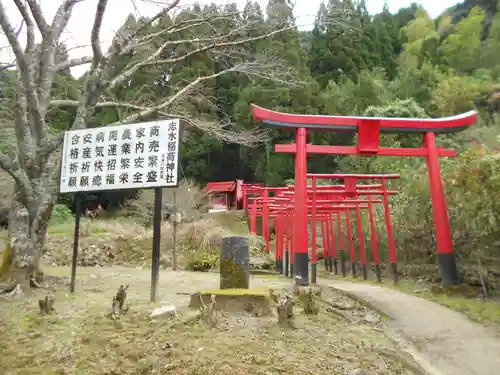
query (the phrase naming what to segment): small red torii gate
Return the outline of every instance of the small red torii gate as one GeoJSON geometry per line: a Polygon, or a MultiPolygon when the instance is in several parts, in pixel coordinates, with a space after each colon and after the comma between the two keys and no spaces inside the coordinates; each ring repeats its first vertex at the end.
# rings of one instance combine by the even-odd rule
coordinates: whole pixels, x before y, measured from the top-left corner
{"type": "MultiPolygon", "coordinates": [[[[313,179],[313,186],[308,187],[307,207],[312,226],[311,248],[312,252],[311,282],[315,284],[317,275],[316,268],[317,263],[316,250],[317,250],[315,233],[318,209],[323,208],[322,217],[325,209],[337,214],[337,228],[339,235],[342,233],[340,221],[340,212],[344,212],[346,221],[347,236],[351,260],[355,259],[354,252],[354,244],[352,240],[352,233],[351,220],[349,211],[356,210],[356,232],[359,240],[361,268],[364,280],[367,274],[365,252],[361,219],[361,209],[368,210],[370,221],[370,230],[372,234],[372,244],[374,252],[376,278],[380,281],[380,271],[375,224],[373,214],[373,204],[384,203],[385,220],[388,236],[390,261],[394,282],[397,282],[396,256],[387,197],[398,194],[393,190],[387,190],[384,184],[360,185],[352,184],[315,186],[316,179],[331,177],[340,178],[345,178],[349,181],[354,177],[361,179],[378,179],[382,180],[400,178],[398,174],[386,175],[361,175],[319,174],[317,175],[307,175],[313,179]],[[381,195],[384,199],[373,199],[373,196],[381,195]],[[359,199],[360,196],[367,196],[369,199],[359,199]]],[[[295,197],[293,190],[283,192],[276,200],[288,200],[288,204],[293,207],[295,197]]],[[[343,247],[341,242],[340,247],[340,263],[342,274],[346,275],[343,247]]],[[[325,259],[325,263],[333,260],[333,264],[326,265],[331,272],[333,267],[337,270],[337,258],[333,259],[325,259]]],[[[326,223],[331,226],[326,230],[326,234],[335,233],[331,223],[326,223]]],[[[356,277],[355,264],[351,264],[353,277],[356,277]]],[[[339,236],[339,241],[343,240],[339,236]]]]}
{"type": "Polygon", "coordinates": [[[260,188],[265,186],[261,183],[242,183],[241,188],[242,192],[243,210],[247,210],[248,203],[248,199],[253,197],[251,196],[260,196],[262,193],[260,188]]]}
{"type": "MultiPolygon", "coordinates": [[[[340,213],[344,213],[346,221],[346,231],[348,243],[348,250],[352,268],[352,275],[356,278],[356,257],[353,238],[352,223],[349,212],[355,209],[357,213],[362,209],[370,209],[370,205],[374,203],[382,203],[382,200],[351,199],[343,200],[333,197],[325,196],[326,199],[317,201],[316,209],[317,213],[316,219],[322,222],[323,253],[325,257],[325,268],[332,273],[334,267],[335,274],[338,274],[336,245],[335,244],[335,231],[339,240],[340,265],[342,274],[346,276],[343,237],[340,213]],[[333,229],[333,221],[337,221],[337,230],[333,229]]],[[[288,212],[293,210],[293,195],[285,205],[281,199],[281,204],[275,203],[269,206],[270,217],[274,217],[277,230],[276,241],[276,249],[277,271],[283,273],[282,265],[286,266],[284,272],[285,276],[289,276],[288,265],[290,266],[290,276],[294,275],[294,267],[293,236],[289,236],[294,228],[283,228],[289,225],[294,213],[288,212]],[[283,246],[286,242],[285,251],[283,255],[283,246]]],[[[363,279],[367,279],[366,268],[366,251],[360,240],[360,259],[363,279]]],[[[313,244],[312,253],[312,283],[316,283],[316,249],[313,244]]],[[[363,235],[361,227],[360,217],[356,214],[357,233],[358,239],[363,235]]],[[[374,247],[374,253],[376,268],[379,263],[378,258],[378,250],[374,247]]],[[[380,272],[376,272],[377,280],[380,281],[380,272]]],[[[312,212],[308,217],[314,220],[312,212]]],[[[308,204],[308,208],[313,208],[313,204],[308,204]]]]}
{"type": "Polygon", "coordinates": [[[295,176],[294,237],[296,273],[307,283],[309,279],[308,262],[308,213],[306,204],[307,200],[307,154],[322,154],[379,156],[426,157],[438,254],[442,279],[444,284],[457,284],[459,280],[444,192],[439,161],[439,157],[456,156],[456,151],[438,148],[436,144],[436,133],[460,132],[477,121],[477,115],[474,110],[457,116],[435,119],[374,118],[350,116],[307,115],[287,114],[265,109],[252,104],[253,119],[268,125],[296,131],[296,144],[275,145],[275,152],[295,154],[295,176]],[[356,132],[358,135],[358,145],[354,146],[314,145],[307,143],[307,131],[356,132]],[[419,148],[397,148],[379,147],[380,133],[406,133],[423,134],[424,146],[419,148]]]}
{"type": "MultiPolygon", "coordinates": [[[[378,248],[372,203],[376,203],[371,196],[382,196],[383,200],[385,222],[387,232],[389,252],[391,269],[394,282],[397,283],[398,277],[396,258],[396,253],[390,216],[389,200],[389,196],[398,194],[396,191],[387,189],[387,180],[400,179],[400,174],[324,174],[307,174],[307,178],[312,180],[312,184],[311,188],[313,196],[313,219],[315,215],[315,204],[316,196],[330,190],[343,186],[345,191],[341,194],[345,197],[357,198],[360,196],[368,196],[368,208],[370,223],[370,229],[372,233],[372,245],[374,248],[374,255],[378,257],[378,248]],[[317,180],[322,179],[344,180],[344,185],[322,186],[317,186],[317,180]],[[380,180],[380,184],[370,185],[357,185],[358,180],[380,180]]],[[[360,208],[356,208],[357,226],[357,230],[362,231],[360,216],[360,208]]],[[[380,267],[376,258],[376,269],[377,279],[380,279],[380,267]]],[[[314,235],[312,238],[312,247],[314,252],[316,245],[316,239],[314,235]]],[[[360,242],[361,251],[364,252],[364,245],[362,236],[359,238],[360,242]]],[[[315,233],[316,229],[316,223],[314,219],[312,222],[312,232],[315,233]]],[[[362,263],[362,269],[363,275],[366,275],[366,265],[362,263]]],[[[313,275],[314,280],[317,275],[313,275]]],[[[349,203],[349,200],[344,201],[349,203]]],[[[353,274],[355,272],[353,267],[353,274]]]]}

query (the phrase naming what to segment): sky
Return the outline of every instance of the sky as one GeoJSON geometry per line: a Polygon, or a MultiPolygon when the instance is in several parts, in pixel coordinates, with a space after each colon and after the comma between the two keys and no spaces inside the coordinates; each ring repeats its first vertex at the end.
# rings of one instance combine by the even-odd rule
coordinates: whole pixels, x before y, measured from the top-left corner
{"type": "MultiPolygon", "coordinates": [[[[97,0],[85,0],[76,5],[67,28],[61,39],[69,49],[70,57],[74,58],[91,55],[90,40],[90,33],[97,0]]],[[[105,15],[101,35],[103,50],[107,49],[116,31],[130,13],[143,16],[151,16],[158,12],[160,6],[169,2],[165,0],[109,0],[107,11],[105,15]]],[[[316,13],[322,0],[291,0],[295,2],[294,13],[297,19],[297,25],[302,29],[310,29],[313,25],[316,13]]],[[[437,17],[442,11],[458,2],[457,0],[387,0],[391,12],[395,12],[400,8],[410,5],[414,1],[422,4],[432,17],[437,17]]],[[[20,25],[21,18],[12,0],[0,0],[6,10],[11,22],[14,27],[20,25]]],[[[39,0],[46,19],[51,20],[62,0],[39,0]]],[[[12,53],[5,38],[0,35],[0,63],[7,63],[12,61],[12,53]]],[[[369,13],[376,13],[381,11],[385,0],[366,0],[369,13]]],[[[200,0],[199,3],[203,4],[213,2],[219,4],[236,3],[242,8],[247,0],[200,0]]],[[[73,75],[79,76],[86,71],[86,66],[72,69],[73,75]]],[[[194,0],[181,0],[181,6],[186,7],[193,4],[194,0]]],[[[267,4],[267,0],[256,0],[264,10],[267,4]]]]}

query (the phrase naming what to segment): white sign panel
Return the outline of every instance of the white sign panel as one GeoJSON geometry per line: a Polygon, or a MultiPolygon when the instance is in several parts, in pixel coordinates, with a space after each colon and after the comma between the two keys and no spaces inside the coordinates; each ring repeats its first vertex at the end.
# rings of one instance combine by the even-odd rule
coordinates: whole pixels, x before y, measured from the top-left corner
{"type": "Polygon", "coordinates": [[[179,122],[179,119],[170,120],[70,131],[65,133],[62,158],[60,188],[61,193],[161,187],[172,187],[178,185],[179,122]]]}

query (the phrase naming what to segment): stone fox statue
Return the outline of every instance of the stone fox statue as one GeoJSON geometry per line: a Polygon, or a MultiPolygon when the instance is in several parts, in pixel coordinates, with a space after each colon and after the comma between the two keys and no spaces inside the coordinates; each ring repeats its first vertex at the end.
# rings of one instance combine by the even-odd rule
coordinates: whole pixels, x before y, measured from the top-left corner
{"type": "Polygon", "coordinates": [[[94,209],[86,209],[84,213],[84,216],[87,217],[92,218],[94,219],[98,217],[102,217],[104,215],[105,211],[101,205],[100,204],[94,209]]]}

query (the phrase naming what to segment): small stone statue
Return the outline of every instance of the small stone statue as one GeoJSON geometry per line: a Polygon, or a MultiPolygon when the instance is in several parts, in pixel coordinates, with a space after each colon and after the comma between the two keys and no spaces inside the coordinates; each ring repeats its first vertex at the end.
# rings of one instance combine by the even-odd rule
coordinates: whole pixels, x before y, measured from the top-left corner
{"type": "Polygon", "coordinates": [[[293,308],[295,305],[292,295],[287,294],[277,303],[276,309],[278,316],[278,323],[280,324],[287,325],[293,327],[293,323],[294,313],[293,308]]]}

